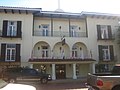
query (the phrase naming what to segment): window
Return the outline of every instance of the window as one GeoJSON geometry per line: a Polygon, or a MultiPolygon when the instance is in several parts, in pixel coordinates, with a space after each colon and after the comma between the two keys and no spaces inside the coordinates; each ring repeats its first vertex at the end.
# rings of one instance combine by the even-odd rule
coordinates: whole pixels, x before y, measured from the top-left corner
{"type": "Polygon", "coordinates": [[[16,36],[17,34],[17,22],[15,21],[8,21],[8,27],[7,32],[7,36],[16,36]]]}
{"type": "Polygon", "coordinates": [[[46,46],[42,46],[42,57],[48,57],[48,47],[46,46]]]}
{"type": "Polygon", "coordinates": [[[19,44],[10,44],[2,43],[1,46],[1,61],[5,62],[6,61],[13,61],[20,62],[21,56],[20,55],[21,49],[21,45],[19,44]]]}
{"type": "Polygon", "coordinates": [[[111,26],[109,25],[97,25],[97,30],[98,40],[107,40],[105,39],[113,40],[111,26]]]}
{"type": "Polygon", "coordinates": [[[42,25],[42,35],[44,36],[48,36],[49,26],[50,25],[42,25]]]}
{"type": "Polygon", "coordinates": [[[77,49],[78,48],[74,47],[72,49],[72,57],[75,57],[73,58],[77,57],[77,49]]]}
{"type": "Polygon", "coordinates": [[[102,39],[108,39],[108,29],[106,25],[101,25],[101,35],[102,39]]]}
{"type": "Polygon", "coordinates": [[[16,55],[16,45],[14,44],[7,44],[6,47],[6,59],[4,60],[9,61],[15,61],[16,55]]]}
{"type": "Polygon", "coordinates": [[[3,24],[2,37],[12,37],[21,38],[22,34],[21,33],[22,22],[20,21],[11,21],[5,20],[4,19],[3,24]]]}
{"type": "Polygon", "coordinates": [[[110,60],[110,54],[109,47],[108,46],[104,46],[102,50],[103,52],[103,60],[110,60]]]}
{"type": "Polygon", "coordinates": [[[101,73],[110,72],[110,66],[107,64],[96,64],[95,67],[96,68],[95,71],[97,73],[101,73]]]}
{"type": "Polygon", "coordinates": [[[70,35],[71,37],[75,37],[76,35],[77,26],[72,25],[71,27],[70,25],[70,35]]]}
{"type": "Polygon", "coordinates": [[[113,45],[100,45],[98,46],[99,52],[99,60],[107,61],[114,60],[114,52],[113,45]]]}

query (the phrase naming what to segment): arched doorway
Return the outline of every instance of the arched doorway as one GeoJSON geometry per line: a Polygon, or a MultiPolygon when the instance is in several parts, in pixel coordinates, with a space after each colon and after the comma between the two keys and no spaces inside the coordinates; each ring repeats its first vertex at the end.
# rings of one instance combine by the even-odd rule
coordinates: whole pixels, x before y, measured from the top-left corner
{"type": "Polygon", "coordinates": [[[49,44],[43,41],[39,41],[41,42],[36,43],[34,47],[32,52],[32,56],[38,58],[47,58],[51,57],[51,48],[49,44]]]}

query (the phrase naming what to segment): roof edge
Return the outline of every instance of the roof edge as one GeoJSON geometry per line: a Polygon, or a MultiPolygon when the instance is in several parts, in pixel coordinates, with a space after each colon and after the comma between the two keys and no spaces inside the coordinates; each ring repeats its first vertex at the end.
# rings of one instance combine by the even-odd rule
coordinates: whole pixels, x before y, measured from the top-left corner
{"type": "Polygon", "coordinates": [[[37,11],[42,11],[42,8],[34,8],[22,7],[16,7],[4,6],[0,6],[0,9],[7,9],[20,10],[24,10],[37,11]]]}

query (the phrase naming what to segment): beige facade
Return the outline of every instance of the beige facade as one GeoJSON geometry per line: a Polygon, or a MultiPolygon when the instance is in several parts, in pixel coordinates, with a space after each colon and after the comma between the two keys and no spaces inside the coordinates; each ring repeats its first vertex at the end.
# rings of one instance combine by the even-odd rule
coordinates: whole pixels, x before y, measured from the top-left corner
{"type": "Polygon", "coordinates": [[[53,80],[58,79],[72,78],[75,79],[86,76],[88,72],[94,73],[101,72],[105,72],[110,71],[114,64],[119,63],[120,57],[119,58],[120,51],[115,38],[118,24],[119,17],[114,15],[90,13],[83,12],[80,14],[69,13],[63,12],[46,12],[39,10],[41,9],[21,8],[17,8],[1,7],[0,10],[1,11],[0,16],[0,36],[0,51],[1,63],[1,67],[20,66],[24,67],[28,66],[29,67],[38,69],[40,71],[51,74],[53,80]]]}

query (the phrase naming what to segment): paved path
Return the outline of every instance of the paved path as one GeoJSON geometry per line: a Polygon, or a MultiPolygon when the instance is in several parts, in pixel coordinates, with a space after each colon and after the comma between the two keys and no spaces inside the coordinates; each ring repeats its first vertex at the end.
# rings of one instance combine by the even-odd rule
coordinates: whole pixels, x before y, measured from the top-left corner
{"type": "Polygon", "coordinates": [[[33,83],[24,83],[27,84],[32,85],[36,87],[37,89],[38,90],[88,90],[85,86],[85,81],[86,83],[85,79],[79,79],[75,80],[69,79],[65,79],[63,80],[57,80],[48,82],[48,84],[33,83]]]}

